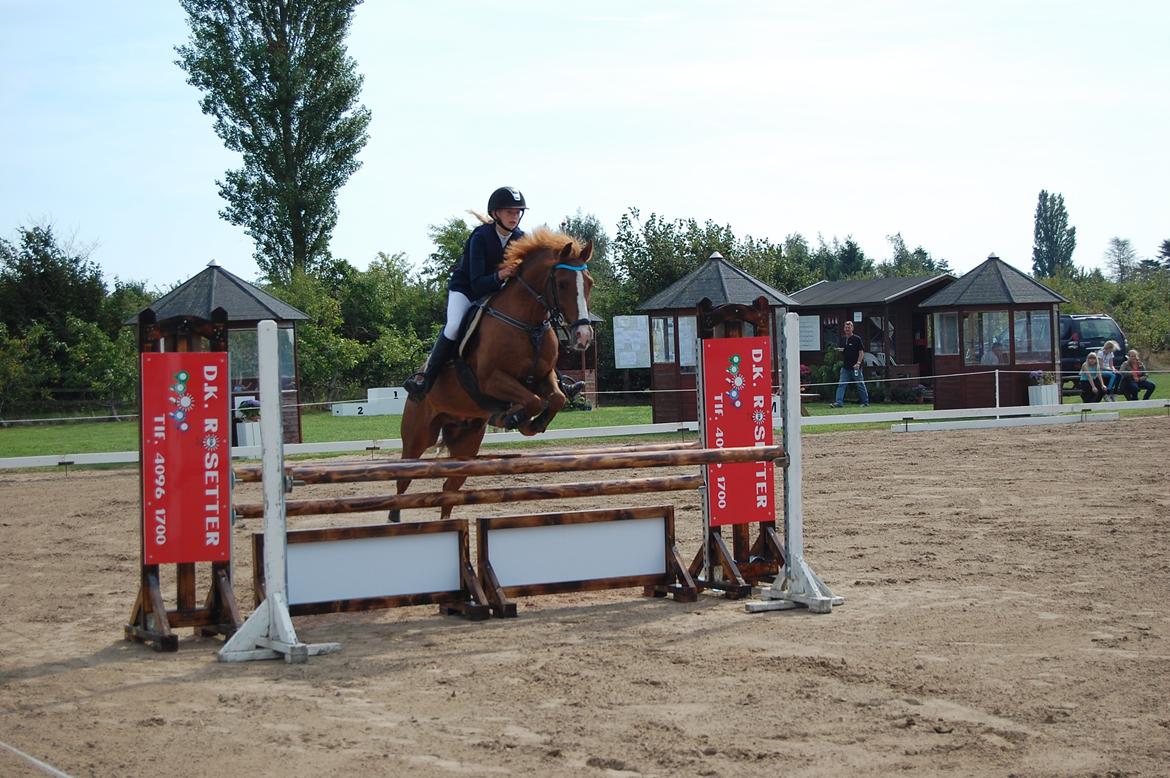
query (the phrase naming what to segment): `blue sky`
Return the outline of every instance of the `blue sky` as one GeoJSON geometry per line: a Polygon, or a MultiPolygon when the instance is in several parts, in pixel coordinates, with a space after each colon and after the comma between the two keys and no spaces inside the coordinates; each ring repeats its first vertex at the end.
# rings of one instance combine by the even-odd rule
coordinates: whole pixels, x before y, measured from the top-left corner
{"type": "MultiPolygon", "coordinates": [[[[890,256],[886,236],[897,232],[964,272],[992,253],[1030,272],[1033,216],[1039,190],[1062,193],[1078,237],[1076,264],[1097,267],[1112,236],[1129,238],[1140,257],[1153,256],[1170,233],[1170,99],[1169,3],[1161,2],[862,2],[698,1],[482,2],[368,0],[356,13],[348,50],[365,77],[363,102],[374,114],[362,167],[341,192],[332,252],[363,269],[379,251],[404,252],[417,262],[430,252],[427,227],[484,205],[491,190],[506,183],[523,189],[531,207],[524,226],[556,222],[578,209],[597,215],[611,235],[626,209],[730,224],[737,234],[780,241],[789,233],[854,239],[876,260],[890,256]]],[[[106,274],[166,288],[193,275],[212,259],[249,280],[257,275],[248,236],[219,218],[215,181],[239,162],[217,139],[173,53],[187,36],[184,14],[174,1],[0,0],[0,234],[12,240],[17,226],[51,222],[61,237],[88,247],[106,274]]]]}

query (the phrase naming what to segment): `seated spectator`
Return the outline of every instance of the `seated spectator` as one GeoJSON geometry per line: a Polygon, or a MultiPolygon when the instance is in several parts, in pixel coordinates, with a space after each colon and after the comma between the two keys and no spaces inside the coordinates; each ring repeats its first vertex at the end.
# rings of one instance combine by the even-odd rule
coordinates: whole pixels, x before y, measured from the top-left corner
{"type": "Polygon", "coordinates": [[[1114,363],[1115,353],[1119,348],[1119,344],[1113,340],[1106,340],[1098,355],[1100,369],[1107,386],[1107,393],[1106,400],[1115,401],[1115,393],[1120,382],[1120,376],[1117,372],[1114,363]]]}
{"type": "Polygon", "coordinates": [[[988,365],[996,365],[1005,364],[1007,361],[1002,344],[997,342],[992,344],[989,350],[984,352],[981,360],[981,364],[988,365]]]}
{"type": "Polygon", "coordinates": [[[1144,400],[1149,400],[1156,387],[1148,378],[1148,374],[1136,350],[1132,349],[1127,352],[1127,358],[1118,369],[1121,377],[1120,391],[1130,400],[1137,400],[1139,390],[1145,390],[1144,400]]]}
{"type": "Polygon", "coordinates": [[[1082,366],[1078,376],[1080,391],[1083,403],[1094,403],[1102,401],[1107,395],[1107,387],[1100,367],[1097,352],[1090,352],[1082,366]]]}

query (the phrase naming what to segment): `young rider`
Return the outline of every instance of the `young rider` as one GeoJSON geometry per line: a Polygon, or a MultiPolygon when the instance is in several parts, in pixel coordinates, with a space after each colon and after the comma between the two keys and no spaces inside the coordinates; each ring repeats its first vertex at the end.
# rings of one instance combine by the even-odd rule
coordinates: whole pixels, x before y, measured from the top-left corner
{"type": "MultiPolygon", "coordinates": [[[[499,290],[516,271],[517,267],[500,267],[506,246],[513,240],[525,236],[519,225],[527,206],[523,194],[513,187],[500,187],[490,195],[487,210],[492,222],[476,227],[465,243],[462,259],[452,271],[449,279],[446,323],[435,343],[422,372],[409,377],[403,386],[412,398],[420,399],[428,393],[442,368],[455,354],[456,339],[463,319],[473,300],[489,295],[499,290]]],[[[557,372],[560,386],[570,401],[585,388],[584,382],[571,380],[557,372]]]]}

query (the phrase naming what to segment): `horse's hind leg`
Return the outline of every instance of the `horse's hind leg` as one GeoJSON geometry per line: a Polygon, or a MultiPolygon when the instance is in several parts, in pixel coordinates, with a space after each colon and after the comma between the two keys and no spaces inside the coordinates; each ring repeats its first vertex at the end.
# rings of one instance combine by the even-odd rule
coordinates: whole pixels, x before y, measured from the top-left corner
{"type": "MultiPolygon", "coordinates": [[[[406,403],[401,426],[402,450],[401,459],[416,459],[437,442],[440,426],[432,415],[428,415],[429,403],[410,401],[406,403]]],[[[412,480],[408,478],[396,479],[396,493],[400,495],[406,492],[412,480]]],[[[389,523],[399,523],[401,519],[401,510],[396,508],[389,511],[388,519],[389,523]]]]}
{"type": "MultiPolygon", "coordinates": [[[[478,453],[484,436],[486,432],[486,421],[482,419],[474,419],[458,425],[449,425],[443,429],[443,438],[452,458],[463,459],[470,459],[475,457],[478,453]]],[[[467,476],[452,476],[445,479],[443,486],[443,492],[457,492],[466,480],[467,476]]],[[[449,519],[452,513],[453,506],[448,505],[441,508],[441,519],[449,519]]]]}

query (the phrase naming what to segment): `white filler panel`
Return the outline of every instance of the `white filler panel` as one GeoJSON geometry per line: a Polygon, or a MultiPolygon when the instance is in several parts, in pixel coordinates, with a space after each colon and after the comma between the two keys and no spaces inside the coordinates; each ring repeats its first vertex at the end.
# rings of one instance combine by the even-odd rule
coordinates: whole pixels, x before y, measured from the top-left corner
{"type": "Polygon", "coordinates": [[[522,528],[492,529],[489,536],[490,562],[502,587],[587,580],[603,578],[662,574],[666,573],[664,517],[522,528]]]}
{"type": "Polygon", "coordinates": [[[299,604],[433,592],[457,591],[461,588],[459,535],[454,531],[395,537],[363,538],[287,544],[288,600],[290,604],[299,604]]]}

